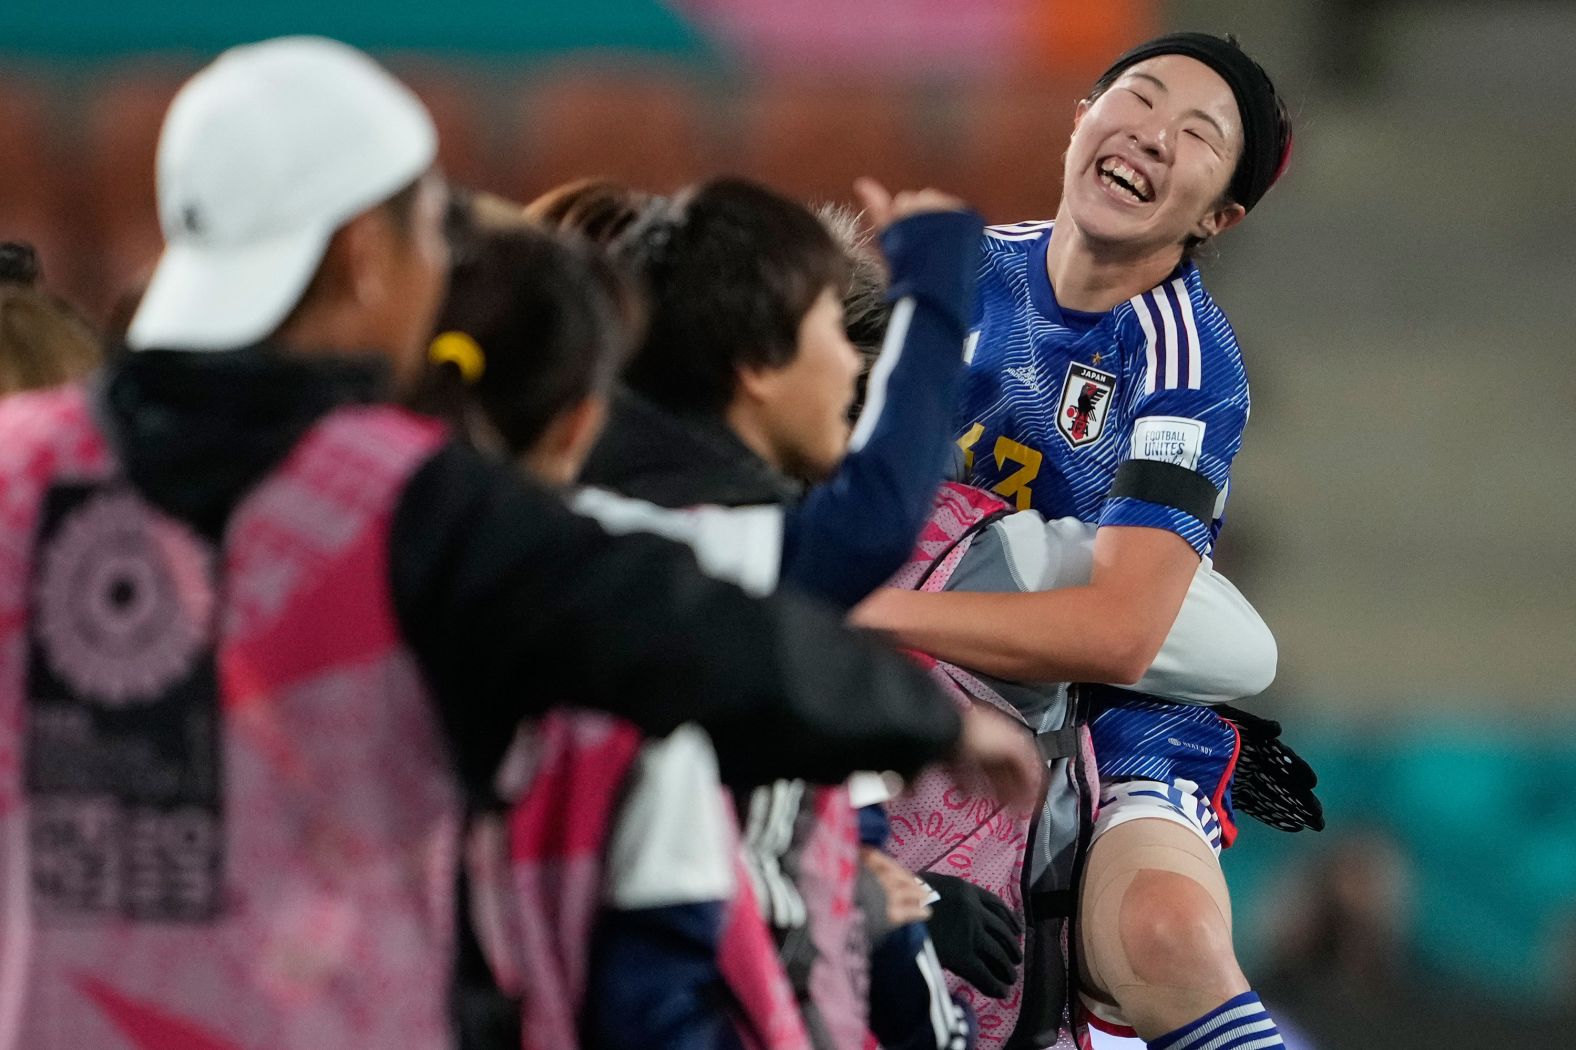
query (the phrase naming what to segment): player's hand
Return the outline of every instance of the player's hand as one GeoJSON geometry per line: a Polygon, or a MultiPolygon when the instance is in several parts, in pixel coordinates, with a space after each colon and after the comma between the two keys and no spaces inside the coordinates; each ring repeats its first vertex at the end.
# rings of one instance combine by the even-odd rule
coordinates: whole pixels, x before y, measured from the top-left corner
{"type": "Polygon", "coordinates": [[[995,709],[976,703],[964,714],[962,738],[953,765],[955,775],[966,785],[979,784],[1007,808],[1014,811],[1033,810],[1043,796],[1044,764],[1027,727],[995,709]]]}
{"type": "Polygon", "coordinates": [[[1016,980],[1022,957],[1020,942],[1022,927],[1018,919],[1001,899],[992,893],[956,877],[926,873],[924,879],[939,896],[927,925],[937,956],[943,967],[962,978],[987,997],[1005,999],[1016,980]]]}
{"type": "Polygon", "coordinates": [[[875,590],[851,610],[848,619],[850,624],[870,630],[887,633],[889,641],[898,644],[892,635],[897,633],[903,622],[902,614],[909,603],[908,599],[914,592],[894,587],[882,587],[875,590]]]}
{"type": "Polygon", "coordinates": [[[966,210],[968,206],[960,199],[935,189],[928,188],[915,191],[902,191],[893,196],[880,182],[863,176],[855,181],[854,188],[868,223],[878,232],[897,220],[921,213],[966,210]]]}
{"type": "Polygon", "coordinates": [[[864,866],[876,879],[885,894],[888,925],[893,928],[927,920],[931,917],[931,909],[925,902],[930,893],[924,884],[894,859],[877,849],[866,847],[861,849],[861,859],[864,866]]]}

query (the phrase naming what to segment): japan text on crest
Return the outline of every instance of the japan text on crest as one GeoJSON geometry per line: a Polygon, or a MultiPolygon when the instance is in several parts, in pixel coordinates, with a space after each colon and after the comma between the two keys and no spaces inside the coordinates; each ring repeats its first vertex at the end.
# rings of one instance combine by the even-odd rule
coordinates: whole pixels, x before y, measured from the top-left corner
{"type": "Polygon", "coordinates": [[[1102,433],[1116,379],[1115,375],[1073,362],[1069,367],[1062,391],[1056,418],[1057,429],[1072,447],[1080,447],[1096,441],[1102,433]]]}

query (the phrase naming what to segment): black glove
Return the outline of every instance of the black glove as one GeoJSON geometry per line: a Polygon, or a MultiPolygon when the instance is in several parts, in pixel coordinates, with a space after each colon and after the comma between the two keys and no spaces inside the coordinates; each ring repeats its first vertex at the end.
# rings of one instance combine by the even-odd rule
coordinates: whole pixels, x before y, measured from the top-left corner
{"type": "Polygon", "coordinates": [[[1314,793],[1317,777],[1310,765],[1280,739],[1282,728],[1279,723],[1222,704],[1214,708],[1220,715],[1236,725],[1241,735],[1241,747],[1232,788],[1234,806],[1270,826],[1284,831],[1323,830],[1325,824],[1322,805],[1314,793]]]}
{"type": "Polygon", "coordinates": [[[1022,958],[1020,921],[999,897],[960,878],[924,872],[920,878],[941,896],[931,907],[932,915],[927,924],[938,958],[944,968],[962,978],[987,997],[1005,999],[1015,981],[1022,958]]]}

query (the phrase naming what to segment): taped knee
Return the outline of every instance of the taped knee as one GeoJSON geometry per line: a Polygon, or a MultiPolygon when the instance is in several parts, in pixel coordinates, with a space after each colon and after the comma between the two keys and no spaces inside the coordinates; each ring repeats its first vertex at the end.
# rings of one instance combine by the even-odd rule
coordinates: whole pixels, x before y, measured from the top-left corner
{"type": "Polygon", "coordinates": [[[1225,987],[1237,969],[1228,922],[1213,894],[1196,879],[1173,870],[1151,868],[1136,873],[1123,896],[1118,919],[1118,935],[1131,975],[1139,983],[1152,986],[1174,986],[1225,987]]]}
{"type": "Polygon", "coordinates": [[[1145,821],[1112,830],[1091,857],[1083,885],[1080,940],[1084,976],[1094,990],[1116,997],[1135,986],[1205,989],[1231,987],[1241,980],[1231,943],[1229,897],[1214,853],[1191,832],[1159,821],[1145,821]]]}

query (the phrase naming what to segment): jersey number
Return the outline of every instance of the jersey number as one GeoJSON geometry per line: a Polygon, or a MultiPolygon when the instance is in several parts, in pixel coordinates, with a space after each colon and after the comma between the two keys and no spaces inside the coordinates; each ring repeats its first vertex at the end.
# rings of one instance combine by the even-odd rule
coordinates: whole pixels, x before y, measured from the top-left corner
{"type": "MultiPolygon", "coordinates": [[[[1030,509],[1032,499],[1031,482],[1037,477],[1043,461],[1043,454],[1037,450],[1001,435],[994,444],[993,455],[997,468],[1002,468],[1009,462],[1017,464],[1020,468],[1003,478],[992,487],[992,491],[1004,497],[1012,497],[1019,511],[1030,509]]],[[[984,434],[984,424],[974,423],[957,441],[963,452],[965,471],[972,473],[974,462],[974,447],[984,434]]]]}

